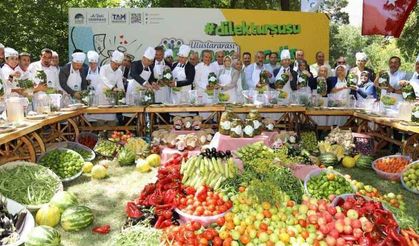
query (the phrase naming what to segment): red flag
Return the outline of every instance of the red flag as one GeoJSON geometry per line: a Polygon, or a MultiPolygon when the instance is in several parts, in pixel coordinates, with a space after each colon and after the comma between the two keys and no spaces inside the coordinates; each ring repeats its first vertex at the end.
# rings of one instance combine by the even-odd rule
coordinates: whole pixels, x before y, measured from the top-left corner
{"type": "Polygon", "coordinates": [[[379,34],[389,36],[399,37],[403,29],[405,23],[409,15],[413,9],[417,1],[418,0],[363,0],[363,12],[362,35],[370,35],[379,34]]]}

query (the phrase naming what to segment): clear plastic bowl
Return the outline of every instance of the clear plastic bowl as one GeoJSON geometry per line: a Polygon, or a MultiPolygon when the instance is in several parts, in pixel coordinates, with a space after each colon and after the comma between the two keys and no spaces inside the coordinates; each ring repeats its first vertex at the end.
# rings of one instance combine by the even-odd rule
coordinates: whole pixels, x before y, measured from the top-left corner
{"type": "Polygon", "coordinates": [[[414,165],[419,165],[419,161],[415,161],[415,162],[410,163],[402,172],[400,176],[400,180],[402,184],[403,187],[407,190],[413,193],[418,194],[419,194],[419,190],[415,190],[410,188],[406,186],[406,184],[403,179],[403,177],[405,173],[408,169],[410,167],[414,165]]]}
{"type": "Polygon", "coordinates": [[[387,158],[397,157],[401,157],[404,158],[410,162],[411,160],[411,158],[407,156],[399,155],[389,155],[391,156],[386,156],[375,160],[375,161],[372,162],[372,167],[373,169],[380,178],[387,180],[395,181],[399,181],[401,176],[401,172],[397,173],[390,173],[382,171],[377,168],[376,169],[376,164],[378,161],[379,160],[387,158]]]}
{"type": "Polygon", "coordinates": [[[225,212],[217,215],[211,216],[197,216],[188,214],[184,212],[177,208],[175,208],[175,210],[179,215],[181,224],[182,223],[187,223],[192,221],[196,221],[201,223],[204,227],[216,222],[217,220],[218,219],[224,216],[225,214],[231,210],[231,208],[225,212]]]}
{"type": "MultiPolygon", "coordinates": [[[[308,182],[311,178],[312,177],[317,176],[321,173],[323,172],[330,173],[344,177],[345,176],[336,171],[330,169],[326,169],[324,168],[322,169],[315,169],[308,173],[304,179],[304,190],[307,195],[311,196],[311,195],[308,190],[308,182]]],[[[347,181],[351,186],[353,190],[354,193],[356,193],[357,189],[348,179],[347,181]]],[[[335,194],[338,195],[342,195],[340,194],[335,194]]]]}

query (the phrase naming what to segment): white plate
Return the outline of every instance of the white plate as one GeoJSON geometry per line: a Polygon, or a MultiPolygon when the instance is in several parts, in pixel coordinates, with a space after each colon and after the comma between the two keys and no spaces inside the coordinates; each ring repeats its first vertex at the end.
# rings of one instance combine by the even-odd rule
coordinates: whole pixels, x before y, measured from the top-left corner
{"type": "Polygon", "coordinates": [[[121,105],[116,105],[113,107],[119,107],[119,108],[123,107],[127,107],[130,105],[123,104],[119,104],[121,105]]]}
{"type": "Polygon", "coordinates": [[[49,115],[45,114],[37,114],[39,115],[27,116],[26,115],[26,119],[31,120],[39,120],[44,119],[49,115]]]}
{"type": "MultiPolygon", "coordinates": [[[[25,206],[13,200],[6,198],[7,204],[7,209],[9,213],[14,214],[18,213],[23,210],[25,211],[26,209],[26,216],[23,229],[17,242],[11,244],[7,244],[4,246],[16,246],[21,245],[26,241],[29,234],[35,226],[35,222],[33,217],[31,213],[25,208],[25,206]]],[[[0,199],[4,199],[3,198],[0,194],[0,199]]]]}
{"type": "Polygon", "coordinates": [[[69,104],[68,106],[71,108],[81,108],[85,106],[84,104],[80,103],[77,103],[73,104],[69,104]]]}
{"type": "Polygon", "coordinates": [[[61,112],[55,111],[57,112],[53,112],[49,113],[49,116],[57,116],[63,114],[61,112]]]}
{"type": "Polygon", "coordinates": [[[74,111],[78,108],[68,107],[66,108],[61,108],[60,110],[65,112],[68,111],[74,111]]]}
{"type": "Polygon", "coordinates": [[[98,105],[98,108],[109,108],[113,107],[113,105],[98,105]]]}
{"type": "MultiPolygon", "coordinates": [[[[11,169],[17,166],[25,165],[28,166],[39,166],[39,165],[34,163],[22,161],[13,161],[15,162],[10,162],[0,166],[0,170],[3,169],[11,169]]],[[[63,187],[60,177],[59,177],[51,170],[45,167],[50,175],[54,177],[56,180],[60,181],[57,188],[56,193],[64,190],[63,187]]],[[[32,205],[26,205],[24,204],[29,211],[36,211],[42,206],[46,204],[32,205]]]]}

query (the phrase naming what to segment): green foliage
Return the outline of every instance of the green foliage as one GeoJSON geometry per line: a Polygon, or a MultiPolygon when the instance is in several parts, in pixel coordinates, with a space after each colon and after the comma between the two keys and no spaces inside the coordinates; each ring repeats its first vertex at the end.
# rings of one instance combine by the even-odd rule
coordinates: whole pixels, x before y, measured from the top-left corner
{"type": "Polygon", "coordinates": [[[402,33],[400,37],[397,41],[397,45],[400,49],[401,54],[405,59],[412,60],[418,55],[419,51],[419,47],[418,43],[419,37],[419,4],[417,4],[414,10],[411,14],[406,22],[405,26],[402,33]]]}
{"type": "Polygon", "coordinates": [[[320,11],[329,15],[332,23],[337,24],[349,24],[349,14],[345,12],[343,12],[343,9],[348,5],[348,1],[346,0],[325,0],[320,6],[320,11]]]}

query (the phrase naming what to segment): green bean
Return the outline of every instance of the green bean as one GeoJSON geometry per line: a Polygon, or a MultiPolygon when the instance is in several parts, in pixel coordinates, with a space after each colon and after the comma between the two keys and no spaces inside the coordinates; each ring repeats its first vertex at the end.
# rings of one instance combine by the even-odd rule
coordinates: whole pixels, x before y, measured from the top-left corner
{"type": "Polygon", "coordinates": [[[17,166],[10,169],[5,169],[0,171],[0,193],[4,196],[26,205],[37,205],[49,202],[52,197],[55,193],[58,187],[59,183],[48,171],[49,170],[41,166],[17,166]]]}

